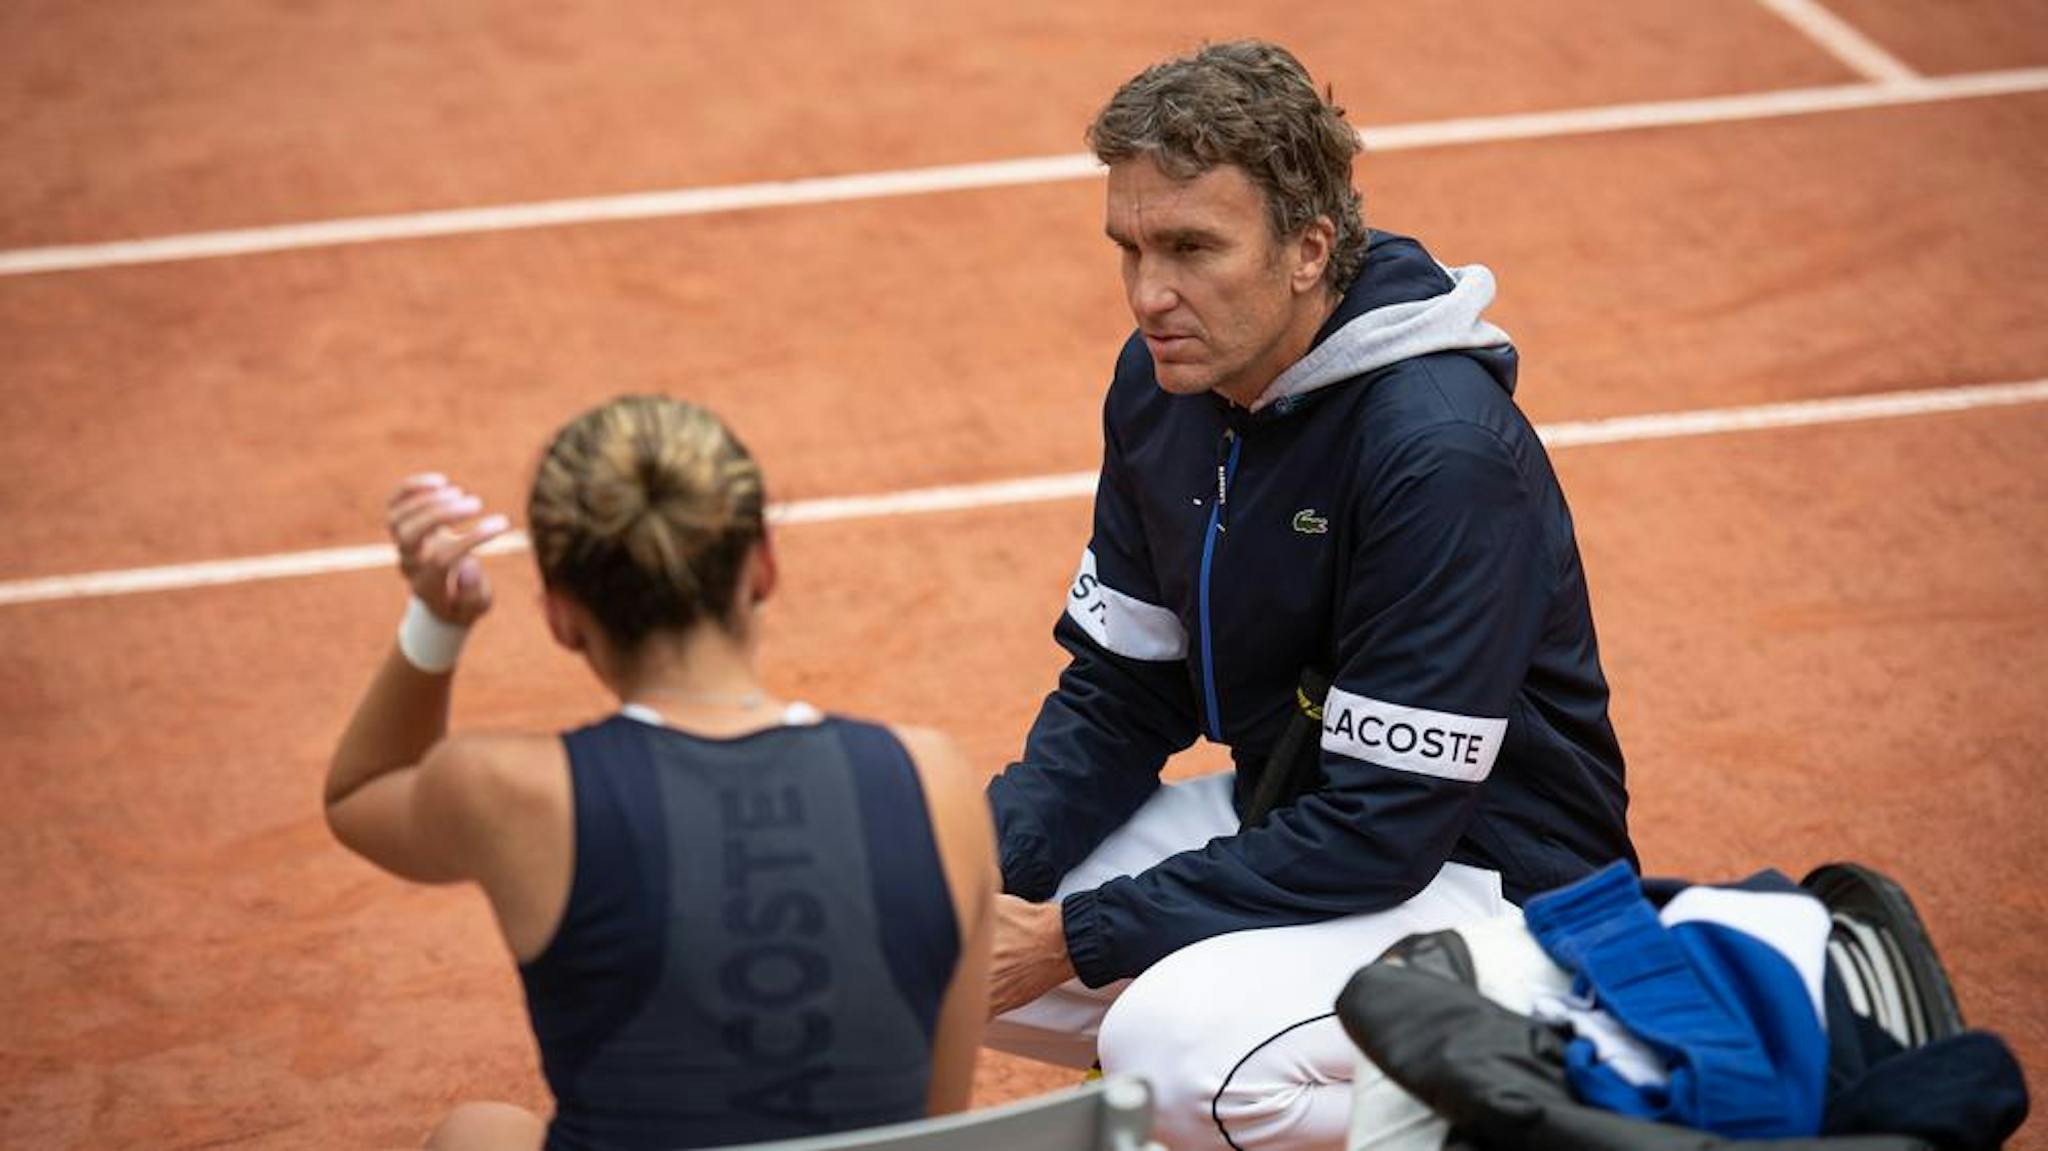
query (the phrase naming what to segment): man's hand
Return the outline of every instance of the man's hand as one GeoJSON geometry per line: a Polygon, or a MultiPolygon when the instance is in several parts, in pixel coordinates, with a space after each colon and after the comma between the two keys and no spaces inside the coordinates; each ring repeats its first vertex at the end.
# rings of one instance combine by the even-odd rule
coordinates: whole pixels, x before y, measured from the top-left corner
{"type": "Polygon", "coordinates": [[[1030,1002],[1076,975],[1067,951],[1059,903],[1031,903],[1011,895],[998,895],[990,981],[990,1018],[1030,1002]]]}

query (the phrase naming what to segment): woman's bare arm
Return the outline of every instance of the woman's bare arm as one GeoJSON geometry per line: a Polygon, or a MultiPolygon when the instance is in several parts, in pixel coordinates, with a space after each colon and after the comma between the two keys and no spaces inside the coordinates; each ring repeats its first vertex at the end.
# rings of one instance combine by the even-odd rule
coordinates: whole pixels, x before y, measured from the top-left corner
{"type": "MultiPolygon", "coordinates": [[[[370,861],[406,878],[432,882],[468,878],[443,829],[429,826],[433,815],[470,785],[475,766],[456,748],[438,749],[446,734],[453,666],[421,668],[400,643],[390,651],[359,704],[333,755],[323,793],[327,819],[338,840],[370,861]],[[431,786],[420,792],[422,766],[436,760],[431,786]]],[[[489,611],[492,592],[473,551],[510,527],[502,516],[474,519],[480,503],[438,476],[415,476],[404,482],[390,500],[386,523],[398,550],[400,565],[430,631],[457,635],[489,611]]]]}
{"type": "Polygon", "coordinates": [[[994,900],[998,885],[992,818],[984,796],[983,783],[949,739],[936,731],[908,728],[897,731],[917,765],[961,935],[959,960],[941,1004],[934,1035],[932,1073],[927,1105],[930,1115],[962,1111],[970,1105],[975,1065],[987,1017],[988,979],[994,900]]]}
{"type": "Polygon", "coordinates": [[[404,878],[425,882],[448,882],[470,877],[422,825],[416,794],[423,763],[442,741],[446,731],[451,676],[422,673],[394,649],[386,658],[343,735],[330,764],[324,799],[328,825],[340,842],[369,861],[404,878]]]}

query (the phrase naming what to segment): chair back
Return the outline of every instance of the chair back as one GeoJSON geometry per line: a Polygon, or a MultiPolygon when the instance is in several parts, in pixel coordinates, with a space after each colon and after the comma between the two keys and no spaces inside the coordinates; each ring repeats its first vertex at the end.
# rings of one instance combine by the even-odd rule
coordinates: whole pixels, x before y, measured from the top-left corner
{"type": "Polygon", "coordinates": [[[1136,1078],[1114,1077],[1004,1105],[892,1125],[789,1140],[747,1144],[731,1151],[1165,1151],[1151,1140],[1151,1095],[1146,1083],[1136,1078]]]}

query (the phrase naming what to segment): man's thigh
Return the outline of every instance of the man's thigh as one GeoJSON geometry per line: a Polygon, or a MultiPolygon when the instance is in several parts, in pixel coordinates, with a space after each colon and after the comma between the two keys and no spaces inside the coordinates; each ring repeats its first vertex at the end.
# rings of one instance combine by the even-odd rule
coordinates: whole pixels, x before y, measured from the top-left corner
{"type": "Polygon", "coordinates": [[[1349,1126],[1352,1084],[1357,1072],[1357,1051],[1334,1017],[1334,1002],[1352,973],[1407,935],[1518,914],[1501,896],[1497,874],[1451,863],[1424,892],[1394,909],[1314,924],[1239,932],[1202,941],[1164,958],[1125,988],[1100,1024],[1099,1048],[1104,1071],[1142,1075],[1156,1087],[1160,1128],[1175,1148],[1337,1146],[1349,1126]]]}
{"type": "Polygon", "coordinates": [[[1062,878],[1052,899],[1056,902],[1073,893],[1090,890],[1113,878],[1137,874],[1180,852],[1199,849],[1217,837],[1235,835],[1241,826],[1232,804],[1234,772],[1225,771],[1161,787],[1135,814],[1062,878]]]}

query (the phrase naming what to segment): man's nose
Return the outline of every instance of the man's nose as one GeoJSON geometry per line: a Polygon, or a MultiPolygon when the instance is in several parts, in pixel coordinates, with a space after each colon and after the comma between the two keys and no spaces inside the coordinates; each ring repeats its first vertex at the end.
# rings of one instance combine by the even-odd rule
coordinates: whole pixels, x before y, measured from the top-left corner
{"type": "Polygon", "coordinates": [[[1172,311],[1178,305],[1178,295],[1169,278],[1142,262],[1133,270],[1128,287],[1129,303],[1134,315],[1140,318],[1157,317],[1172,311]]]}

